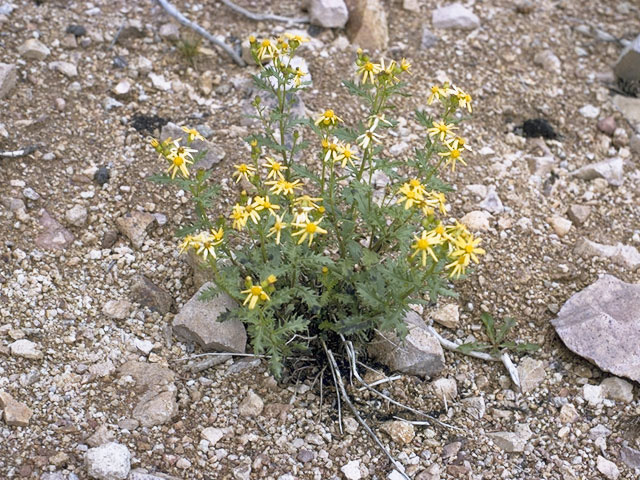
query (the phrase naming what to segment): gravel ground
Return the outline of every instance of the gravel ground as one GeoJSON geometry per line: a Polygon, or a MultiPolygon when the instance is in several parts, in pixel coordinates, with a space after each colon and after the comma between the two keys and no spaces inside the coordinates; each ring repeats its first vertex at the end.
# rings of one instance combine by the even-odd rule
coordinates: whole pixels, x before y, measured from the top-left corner
{"type": "MultiPolygon", "coordinates": [[[[225,158],[213,167],[222,187],[221,209],[232,199],[231,166],[246,154],[240,139],[250,131],[244,116],[249,101],[245,70],[214,53],[199,55],[191,67],[159,29],[170,20],[155,3],[96,0],[92,2],[12,0],[16,10],[0,18],[0,61],[18,66],[18,82],[11,95],[0,101],[0,151],[40,145],[33,155],[0,161],[0,390],[34,411],[26,427],[0,423],[0,477],[86,479],[85,452],[105,437],[129,448],[132,468],[190,479],[293,479],[356,478],[346,466],[354,467],[362,478],[394,478],[390,464],[351,417],[340,434],[334,398],[310,378],[294,375],[279,385],[257,358],[229,360],[198,373],[188,368],[194,347],[172,338],[169,327],[175,313],[195,292],[191,269],[177,253],[174,232],[189,216],[188,199],[144,180],[160,167],[145,138],[158,132],[136,130],[135,115],[157,116],[180,124],[207,126],[225,158]],[[132,417],[143,392],[123,363],[134,360],[156,365],[161,390],[176,395],[178,414],[162,425],[147,427],[132,417]],[[129,212],[148,212],[156,226],[137,247],[117,231],[116,219],[129,212]],[[176,305],[165,302],[159,312],[142,306],[135,287],[141,274],[170,294],[176,305]],[[18,47],[35,36],[51,50],[45,60],[24,59],[18,47]],[[24,338],[36,343],[32,359],[10,353],[9,344],[24,338]],[[148,76],[149,70],[173,82],[173,91],[158,90],[148,76]],[[106,166],[111,177],[102,187],[93,179],[97,169],[106,166]],[[102,312],[108,301],[121,301],[122,315],[102,312]],[[55,60],[78,66],[75,73],[50,68],[55,60]],[[112,90],[124,79],[132,84],[129,93],[119,96],[112,90]],[[59,228],[42,226],[43,210],[60,223],[59,228]],[[69,25],[85,26],[85,35],[66,34],[69,25]],[[113,46],[111,41],[125,19],[131,21],[113,46]],[[66,243],[60,250],[43,249],[43,242],[66,243]],[[60,238],[63,226],[74,237],[60,238]]],[[[364,415],[413,479],[548,479],[639,478],[621,455],[626,446],[639,449],[640,404],[636,387],[631,399],[591,398],[591,388],[610,376],[565,349],[549,322],[568,298],[607,272],[629,283],[640,281],[638,271],[606,259],[577,256],[573,248],[580,239],[640,248],[640,155],[628,146],[634,127],[615,110],[607,83],[621,47],[618,39],[631,40],[639,33],[640,9],[631,2],[546,1],[517,4],[504,0],[474,2],[482,27],[471,31],[433,30],[440,40],[434,47],[422,47],[423,27],[429,27],[436,1],[423,0],[418,14],[404,9],[401,1],[385,2],[390,29],[389,57],[407,57],[413,62],[412,97],[399,103],[400,125],[388,146],[405,156],[419,143],[421,133],[411,111],[425,104],[431,84],[447,76],[475,96],[474,117],[464,128],[476,152],[467,166],[446,178],[458,187],[452,201],[455,216],[484,209],[478,205],[493,188],[503,205],[489,214],[483,237],[488,254],[472,276],[458,284],[461,326],[445,336],[483,338],[478,319],[482,310],[519,319],[515,338],[543,345],[533,357],[539,376],[530,391],[516,394],[501,364],[486,363],[448,352],[442,378],[453,380],[457,391],[444,402],[431,380],[408,377],[387,384],[387,393],[454,426],[388,424],[402,412],[363,393],[355,393],[364,415]],[[602,179],[587,181],[571,176],[579,167],[616,156],[625,160],[622,184],[615,186],[602,179]],[[524,119],[546,117],[560,135],[556,140],[530,141],[512,132],[524,119]],[[588,218],[565,231],[554,215],[567,219],[569,206],[590,206],[588,218]],[[551,170],[533,171],[529,164],[547,149],[558,160],[551,170]],[[613,138],[597,130],[596,121],[613,114],[619,128],[613,138]],[[494,432],[514,432],[506,439],[488,435],[494,432]],[[560,61],[543,62],[548,50],[560,61]],[[589,118],[588,104],[599,111],[589,118]]],[[[361,110],[337,83],[353,74],[354,49],[340,30],[321,30],[304,52],[314,84],[302,97],[309,114],[332,106],[348,121],[356,121],[361,110]]],[[[230,41],[284,31],[282,24],[250,22],[213,1],[175,4],[210,31],[222,33],[230,41]]],[[[268,6],[280,14],[300,15],[296,2],[268,6]]],[[[264,6],[253,1],[242,5],[259,11],[264,6]]]]}

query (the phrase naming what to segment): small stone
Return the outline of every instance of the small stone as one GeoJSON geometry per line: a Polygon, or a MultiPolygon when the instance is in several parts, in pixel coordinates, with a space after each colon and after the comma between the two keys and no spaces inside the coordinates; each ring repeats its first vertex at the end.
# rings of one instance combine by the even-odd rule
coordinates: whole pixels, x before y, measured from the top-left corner
{"type": "Polygon", "coordinates": [[[599,455],[598,454],[596,466],[599,472],[603,474],[607,479],[612,480],[616,480],[620,476],[620,472],[617,466],[612,462],[599,455]]]}
{"type": "Polygon", "coordinates": [[[461,400],[461,404],[462,403],[467,413],[472,417],[476,419],[482,419],[486,412],[486,408],[485,401],[483,397],[478,396],[476,397],[469,397],[461,400]]]}
{"type": "Polygon", "coordinates": [[[440,475],[441,471],[440,466],[436,463],[432,463],[429,467],[418,474],[415,478],[415,480],[440,480],[441,476],[440,475]]]}
{"type": "Polygon", "coordinates": [[[640,469],[640,451],[627,446],[623,446],[620,451],[620,458],[629,468],[634,469],[640,469]]]}
{"type": "Polygon", "coordinates": [[[187,459],[183,457],[179,459],[178,460],[175,465],[176,465],[177,468],[182,469],[186,469],[191,468],[192,465],[190,461],[187,459]]]}
{"type": "Polygon", "coordinates": [[[531,437],[532,433],[527,424],[518,424],[516,427],[514,432],[496,432],[487,434],[499,448],[509,453],[518,452],[523,452],[527,443],[531,437]]]}
{"type": "MultiPolygon", "coordinates": [[[[4,417],[5,423],[9,426],[17,426],[24,427],[28,426],[30,419],[34,412],[24,404],[15,400],[10,394],[0,391],[0,410],[4,410],[4,417]]],[[[2,416],[0,411],[0,416],[2,416]]]]}
{"type": "Polygon", "coordinates": [[[437,323],[447,328],[453,329],[458,327],[459,323],[459,308],[457,304],[452,303],[450,304],[445,304],[440,307],[430,315],[433,320],[437,323]]]}
{"type": "Polygon", "coordinates": [[[624,166],[622,158],[618,157],[614,157],[603,161],[590,164],[579,169],[572,173],[573,176],[585,180],[592,180],[598,178],[604,178],[610,185],[617,186],[622,186],[624,179],[624,166]]]}
{"type": "Polygon", "coordinates": [[[37,201],[41,198],[39,194],[32,188],[30,187],[26,187],[28,188],[23,189],[23,196],[28,199],[33,201],[37,201]]]}
{"type": "Polygon", "coordinates": [[[399,420],[395,420],[393,421],[385,422],[381,427],[382,430],[389,435],[392,440],[398,444],[407,445],[411,443],[415,436],[415,428],[411,423],[399,420]]]}
{"type": "Polygon", "coordinates": [[[380,0],[353,0],[348,3],[349,19],[346,28],[347,34],[352,43],[358,45],[365,50],[374,51],[382,51],[386,50],[389,39],[386,11],[380,0]]]}
{"type": "Polygon", "coordinates": [[[245,352],[247,338],[245,328],[241,321],[233,319],[228,319],[224,321],[219,321],[220,317],[236,305],[233,300],[225,294],[220,294],[210,300],[204,301],[200,299],[202,293],[212,287],[212,283],[205,283],[183,307],[173,321],[173,331],[179,338],[196,343],[206,351],[236,352],[241,353],[245,352]]]}
{"type": "Polygon", "coordinates": [[[118,377],[132,376],[136,385],[135,390],[141,393],[151,390],[159,391],[171,389],[175,380],[175,375],[173,371],[166,367],[153,363],[134,361],[127,361],[118,368],[118,377]]]}
{"type": "Polygon", "coordinates": [[[589,216],[591,212],[591,207],[585,205],[573,204],[569,208],[567,213],[571,221],[576,224],[581,225],[585,223],[589,216]]]}
{"type": "Polygon", "coordinates": [[[640,98],[636,98],[622,95],[614,95],[612,103],[632,125],[636,125],[640,124],[640,98]]]}
{"type": "Polygon", "coordinates": [[[547,219],[550,225],[551,225],[554,231],[559,237],[563,237],[568,234],[570,230],[572,225],[571,221],[558,215],[555,215],[547,219]]]}
{"type": "Polygon", "coordinates": [[[164,75],[159,75],[151,72],[147,75],[151,80],[154,88],[161,91],[166,91],[170,90],[172,85],[170,81],[165,80],[164,75]]]}
{"type": "Polygon", "coordinates": [[[248,464],[244,464],[233,468],[232,473],[234,480],[250,480],[251,476],[252,466],[248,464]]]}
{"type": "Polygon", "coordinates": [[[91,447],[97,447],[104,444],[111,442],[115,439],[115,434],[105,425],[100,425],[91,436],[87,438],[86,443],[91,447]]]}
{"type": "Polygon", "coordinates": [[[296,457],[297,460],[303,463],[307,463],[313,460],[315,456],[315,454],[311,451],[305,449],[301,449],[298,453],[296,457]]]}
{"type": "Polygon", "coordinates": [[[579,109],[579,112],[583,117],[591,119],[596,118],[599,114],[601,109],[591,104],[587,104],[579,109]]]}
{"type": "Polygon", "coordinates": [[[104,234],[103,239],[102,237],[101,247],[107,249],[109,249],[114,246],[118,239],[119,235],[117,231],[113,230],[107,230],[104,234]]]}
{"type": "Polygon", "coordinates": [[[592,406],[596,406],[603,402],[603,397],[602,386],[586,384],[583,387],[583,396],[586,401],[592,406]]]}
{"type": "Polygon", "coordinates": [[[468,229],[472,231],[479,231],[484,232],[490,229],[489,219],[493,217],[489,212],[482,210],[475,210],[477,211],[472,211],[466,214],[461,220],[462,223],[467,226],[468,229]]]}
{"type": "Polygon", "coordinates": [[[0,63],[0,99],[7,97],[16,84],[17,80],[16,66],[12,64],[0,63]]]}
{"type": "Polygon", "coordinates": [[[164,315],[174,309],[175,305],[173,298],[167,291],[157,286],[143,275],[138,275],[134,280],[131,290],[132,299],[138,303],[164,315]]]}
{"type": "Polygon", "coordinates": [[[94,364],[89,367],[88,371],[91,376],[102,378],[102,377],[106,377],[112,374],[116,370],[113,363],[109,358],[106,361],[100,362],[94,364]]]}
{"type": "Polygon", "coordinates": [[[566,403],[561,407],[560,414],[558,418],[561,423],[572,423],[578,419],[579,415],[574,405],[570,403],[566,403]]]}
{"type": "Polygon", "coordinates": [[[128,95],[131,89],[131,83],[126,79],[122,79],[113,89],[113,93],[118,97],[124,97],[128,95]]]}
{"type": "Polygon", "coordinates": [[[125,480],[129,474],[131,456],[129,451],[125,446],[115,442],[110,442],[103,445],[88,450],[85,457],[85,465],[89,476],[99,480],[125,480]]]}
{"type": "Polygon", "coordinates": [[[176,391],[170,385],[168,390],[159,392],[154,388],[143,394],[132,413],[132,417],[140,422],[143,427],[151,427],[164,424],[168,422],[178,414],[178,407],[176,401],[176,391]]]}
{"type": "Polygon", "coordinates": [[[226,433],[224,429],[212,427],[206,427],[201,433],[202,438],[208,441],[210,447],[214,447],[217,443],[220,440],[224,437],[226,433]]]}
{"type": "Polygon", "coordinates": [[[348,10],[344,0],[311,0],[309,10],[309,15],[310,23],[324,28],[344,28],[348,19],[348,10]]]}
{"type": "Polygon", "coordinates": [[[553,171],[556,161],[554,157],[550,156],[543,156],[541,157],[528,157],[527,160],[528,166],[531,174],[542,178],[546,176],[553,171]]]}
{"type": "Polygon", "coordinates": [[[449,402],[453,400],[458,397],[457,385],[455,379],[451,378],[439,378],[432,383],[432,386],[436,394],[436,396],[445,402],[449,402]]]}
{"type": "Polygon", "coordinates": [[[574,252],[584,258],[596,257],[607,258],[617,264],[633,270],[640,267],[640,253],[635,247],[625,245],[618,243],[615,245],[606,245],[591,241],[587,239],[580,239],[574,248],[574,252]]]}
{"type": "Polygon", "coordinates": [[[611,435],[612,431],[605,426],[601,424],[598,424],[589,430],[589,437],[594,440],[595,440],[602,437],[605,438],[611,435]]]}
{"type": "Polygon", "coordinates": [[[98,168],[94,174],[94,181],[100,186],[102,186],[108,182],[110,178],[110,174],[109,169],[105,166],[103,166],[98,168]]]}
{"type": "Polygon", "coordinates": [[[640,81],[640,35],[638,35],[630,44],[626,46],[617,61],[614,67],[614,74],[619,78],[631,82],[636,81],[640,81]]]}
{"type": "Polygon", "coordinates": [[[532,13],[535,9],[535,3],[530,0],[517,0],[515,3],[515,8],[517,13],[524,14],[528,14],[532,13]]]}
{"type": "Polygon", "coordinates": [[[360,460],[352,460],[347,463],[340,468],[341,471],[345,477],[346,480],[360,480],[362,477],[360,466],[360,460]]]}
{"type": "Polygon", "coordinates": [[[437,45],[439,41],[439,37],[434,34],[430,29],[423,25],[423,29],[421,39],[420,48],[424,50],[432,48],[437,45]]]}
{"type": "Polygon", "coordinates": [[[180,38],[180,28],[176,23],[170,22],[164,24],[160,27],[159,32],[160,37],[170,41],[177,42],[180,38]]]}
{"type": "Polygon", "coordinates": [[[616,401],[620,401],[625,403],[629,403],[633,401],[633,385],[630,383],[618,377],[609,377],[602,381],[600,385],[602,387],[602,391],[605,398],[616,401]]]}
{"type": "Polygon", "coordinates": [[[455,29],[470,30],[480,27],[480,20],[473,12],[465,7],[461,4],[457,2],[434,10],[432,14],[432,24],[434,28],[447,29],[455,29]]]}
{"type": "Polygon", "coordinates": [[[478,204],[479,207],[491,213],[501,213],[504,209],[503,205],[499,197],[496,192],[494,187],[490,187],[488,192],[486,196],[482,202],[478,204]]]}
{"type": "Polygon", "coordinates": [[[520,363],[517,369],[520,380],[521,388],[521,392],[526,393],[532,391],[545,379],[545,372],[544,363],[540,360],[536,360],[530,357],[525,357],[520,363]]]}
{"type": "Polygon", "coordinates": [[[403,0],[403,1],[402,5],[404,10],[416,13],[420,13],[420,0],[403,0]]]}
{"type": "Polygon", "coordinates": [[[251,389],[249,392],[239,405],[238,410],[240,415],[244,417],[254,417],[260,415],[264,407],[264,403],[262,399],[251,389]]]}
{"type": "Polygon", "coordinates": [[[640,134],[636,134],[631,137],[629,144],[631,151],[637,155],[640,155],[640,134]]]}
{"type": "Polygon", "coordinates": [[[122,320],[126,319],[129,315],[131,308],[131,302],[124,300],[110,300],[104,304],[102,311],[107,317],[117,320],[122,320]]]}
{"type": "Polygon", "coordinates": [[[74,235],[62,226],[62,225],[52,218],[46,210],[41,210],[41,216],[39,221],[44,230],[44,231],[37,236],[35,240],[35,243],[38,247],[49,250],[65,250],[75,239],[74,235]]]}
{"type": "Polygon", "coordinates": [[[65,33],[74,35],[74,36],[78,37],[83,36],[87,34],[87,30],[84,26],[75,24],[71,24],[66,28],[65,33]]]}
{"type": "Polygon", "coordinates": [[[149,355],[151,351],[152,351],[154,347],[154,343],[148,340],[143,340],[136,338],[133,342],[134,347],[142,353],[146,355],[149,355]]]}
{"type": "Polygon", "coordinates": [[[155,217],[151,213],[136,211],[135,210],[116,219],[116,225],[119,231],[130,240],[134,248],[140,249],[146,239],[147,233],[154,225],[156,221],[155,217]]]}
{"type": "Polygon", "coordinates": [[[561,74],[561,63],[559,58],[550,50],[544,50],[537,53],[534,58],[534,63],[538,65],[542,66],[545,71],[556,74],[561,74]]]}
{"type": "Polygon", "coordinates": [[[25,339],[21,339],[16,341],[9,345],[10,352],[14,356],[25,358],[33,360],[38,360],[43,358],[43,353],[38,349],[38,345],[31,341],[25,339]]]}
{"type": "Polygon", "coordinates": [[[597,123],[597,128],[602,132],[610,136],[613,136],[613,134],[616,129],[616,121],[614,116],[610,116],[599,119],[597,123]]]}
{"type": "Polygon", "coordinates": [[[353,435],[353,434],[357,433],[359,425],[358,421],[355,418],[351,417],[344,417],[343,419],[344,427],[346,432],[353,435]]]}
{"type": "Polygon", "coordinates": [[[31,38],[26,41],[20,46],[18,48],[18,53],[25,59],[43,60],[50,54],[50,50],[41,42],[35,38],[31,38]]]}
{"type": "Polygon", "coordinates": [[[78,71],[76,65],[68,62],[60,61],[56,61],[49,63],[49,69],[54,70],[62,74],[68,78],[74,78],[78,76],[78,71]]]}
{"type": "Polygon", "coordinates": [[[78,227],[84,226],[87,220],[88,212],[85,206],[79,205],[75,205],[65,213],[65,217],[67,222],[72,225],[78,227]]]}

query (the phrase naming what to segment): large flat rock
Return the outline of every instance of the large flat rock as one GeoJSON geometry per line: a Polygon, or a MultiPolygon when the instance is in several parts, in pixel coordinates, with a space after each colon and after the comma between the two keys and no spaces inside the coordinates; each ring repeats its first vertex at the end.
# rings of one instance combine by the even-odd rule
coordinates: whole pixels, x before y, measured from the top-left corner
{"type": "Polygon", "coordinates": [[[595,283],[575,294],[565,303],[552,323],[561,339],[570,350],[592,362],[605,371],[640,382],[640,285],[626,283],[610,275],[602,275],[595,283]]]}

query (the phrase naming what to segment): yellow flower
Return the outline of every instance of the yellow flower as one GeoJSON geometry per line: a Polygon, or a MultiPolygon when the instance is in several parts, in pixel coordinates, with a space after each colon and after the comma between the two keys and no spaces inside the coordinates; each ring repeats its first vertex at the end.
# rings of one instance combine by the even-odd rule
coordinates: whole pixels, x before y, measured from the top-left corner
{"type": "Polygon", "coordinates": [[[452,171],[455,171],[456,161],[458,161],[464,165],[467,165],[465,161],[461,156],[463,150],[465,149],[464,145],[460,145],[456,138],[453,142],[445,143],[445,145],[449,151],[438,153],[438,155],[446,159],[445,166],[451,164],[452,171]]]}
{"type": "Polygon", "coordinates": [[[266,157],[266,163],[261,166],[268,169],[269,171],[267,175],[267,179],[276,178],[285,179],[281,171],[287,170],[288,167],[284,166],[279,162],[269,157],[266,157]]]}
{"type": "Polygon", "coordinates": [[[338,153],[339,147],[334,138],[334,141],[329,143],[326,149],[326,152],[323,160],[326,162],[327,161],[332,158],[335,162],[339,154],[338,153]]]}
{"type": "Polygon", "coordinates": [[[402,58],[400,64],[400,68],[402,72],[406,72],[410,74],[411,74],[410,70],[411,68],[411,64],[405,59],[407,58],[402,58]]]}
{"type": "Polygon", "coordinates": [[[390,128],[393,124],[389,121],[385,119],[385,114],[378,114],[376,115],[371,115],[368,119],[370,129],[374,130],[377,128],[379,124],[382,124],[390,128]]]}
{"type": "Polygon", "coordinates": [[[440,141],[444,141],[445,137],[453,136],[453,130],[456,130],[458,128],[453,124],[446,124],[445,121],[433,121],[433,127],[426,130],[428,131],[429,137],[439,136],[440,141]]]}
{"type": "Polygon", "coordinates": [[[234,165],[236,172],[233,173],[233,176],[237,177],[236,182],[237,183],[243,178],[250,182],[249,174],[253,175],[256,171],[255,167],[242,163],[238,165],[234,165]]]}
{"type": "Polygon", "coordinates": [[[298,88],[301,84],[302,79],[307,73],[302,70],[298,67],[297,66],[294,72],[294,85],[298,88]]]}
{"type": "Polygon", "coordinates": [[[427,232],[427,236],[436,240],[439,244],[443,244],[445,241],[452,242],[455,240],[447,233],[445,226],[441,223],[443,222],[438,222],[438,225],[433,229],[427,232]]]}
{"type": "Polygon", "coordinates": [[[198,150],[187,147],[178,145],[180,140],[176,140],[172,142],[174,146],[169,149],[169,153],[167,154],[167,158],[171,159],[176,156],[180,156],[189,159],[193,159],[192,153],[198,150]]]}
{"type": "Polygon", "coordinates": [[[268,196],[260,197],[261,196],[256,196],[252,205],[253,208],[257,211],[266,210],[270,212],[274,216],[276,215],[275,210],[279,210],[280,206],[276,204],[271,203],[268,196]]]}
{"type": "Polygon", "coordinates": [[[472,100],[472,97],[461,89],[454,87],[454,92],[458,100],[458,105],[462,108],[466,108],[470,114],[472,112],[472,108],[471,104],[472,100]]]}
{"type": "Polygon", "coordinates": [[[302,223],[293,223],[292,225],[300,229],[292,234],[292,236],[300,236],[300,237],[297,243],[302,244],[308,236],[309,241],[308,245],[310,247],[314,238],[315,234],[325,234],[328,232],[319,226],[319,223],[323,220],[321,218],[314,222],[309,221],[302,223]]]}
{"type": "Polygon", "coordinates": [[[154,138],[151,138],[150,141],[151,146],[152,146],[157,152],[160,147],[160,144],[158,140],[154,138]]]}
{"type": "Polygon", "coordinates": [[[275,222],[273,226],[271,227],[267,236],[268,237],[269,237],[275,234],[276,236],[276,244],[279,245],[280,243],[281,232],[285,227],[286,229],[287,224],[283,222],[281,217],[277,215],[275,215],[275,222]]]}
{"type": "Polygon", "coordinates": [[[393,59],[386,67],[385,62],[383,57],[380,64],[380,72],[388,77],[387,78],[393,82],[399,82],[399,79],[395,76],[396,70],[396,63],[393,59]]]}
{"type": "Polygon", "coordinates": [[[270,190],[275,194],[278,195],[282,193],[287,194],[293,194],[296,189],[302,189],[302,185],[299,179],[292,182],[282,179],[278,179],[280,180],[274,181],[264,182],[268,185],[272,185],[270,190]]]}
{"type": "Polygon", "coordinates": [[[382,138],[379,134],[375,133],[375,126],[372,126],[356,139],[358,145],[361,149],[366,150],[367,148],[372,142],[377,143],[381,143],[382,138]]]}
{"type": "Polygon", "coordinates": [[[309,41],[309,38],[305,37],[302,36],[297,34],[285,33],[284,36],[290,40],[293,40],[299,43],[304,43],[309,41]]]}
{"type": "Polygon", "coordinates": [[[435,98],[441,100],[448,97],[455,92],[451,89],[449,83],[445,82],[442,87],[435,85],[431,87],[431,93],[427,101],[427,105],[431,105],[435,98]]]}
{"type": "Polygon", "coordinates": [[[398,199],[396,203],[404,203],[405,210],[409,209],[415,205],[421,205],[424,199],[422,190],[412,188],[409,183],[404,183],[397,193],[403,197],[398,199]]]}
{"type": "Polygon", "coordinates": [[[257,56],[259,60],[264,60],[269,58],[276,57],[279,53],[276,48],[269,39],[263,39],[260,44],[257,51],[257,56]]]}
{"type": "Polygon", "coordinates": [[[192,247],[192,243],[194,239],[195,238],[191,235],[187,235],[180,244],[179,249],[179,253],[183,253],[187,250],[192,247]]]}
{"type": "Polygon", "coordinates": [[[338,147],[338,155],[334,158],[334,162],[342,161],[342,168],[345,168],[346,164],[349,163],[353,166],[355,166],[353,160],[359,160],[358,158],[351,149],[351,145],[349,144],[338,147]]]}
{"type": "Polygon", "coordinates": [[[260,220],[260,216],[259,211],[256,207],[255,209],[255,204],[253,203],[251,198],[249,198],[247,204],[244,208],[246,213],[249,219],[250,218],[256,225],[260,220]]]}
{"type": "Polygon", "coordinates": [[[272,284],[276,283],[277,279],[278,278],[274,275],[272,274],[267,277],[267,282],[268,284],[272,284]]]}
{"type": "Polygon", "coordinates": [[[205,261],[210,254],[213,258],[217,258],[215,250],[215,246],[219,245],[223,240],[216,240],[216,237],[212,234],[208,232],[202,232],[194,238],[194,242],[198,242],[198,246],[196,249],[196,254],[200,255],[205,261]]]}
{"type": "Polygon", "coordinates": [[[321,125],[326,127],[331,126],[335,126],[338,122],[342,122],[343,120],[335,114],[332,109],[327,109],[324,113],[317,118],[314,125],[321,125]]]}
{"type": "Polygon", "coordinates": [[[432,248],[435,244],[436,246],[442,243],[436,238],[427,236],[427,232],[424,230],[419,238],[416,234],[414,237],[416,241],[415,243],[411,245],[411,248],[415,250],[410,258],[414,258],[418,253],[421,253],[421,262],[423,267],[426,266],[427,253],[430,255],[434,262],[437,262],[438,260],[432,248]]]}
{"type": "Polygon", "coordinates": [[[221,243],[222,240],[224,236],[224,231],[222,227],[221,227],[216,231],[215,229],[211,228],[210,232],[216,242],[218,242],[217,244],[221,243]]]}
{"type": "Polygon", "coordinates": [[[248,294],[242,305],[249,303],[249,309],[254,309],[258,301],[268,301],[271,299],[268,295],[264,290],[262,286],[258,285],[252,285],[246,290],[241,291],[242,294],[248,294]]]}
{"type": "Polygon", "coordinates": [[[179,170],[183,177],[188,178],[189,176],[189,172],[186,165],[194,163],[192,161],[186,158],[179,156],[175,156],[170,159],[171,164],[167,171],[169,173],[171,173],[171,178],[174,179],[179,170]]]}
{"type": "Polygon", "coordinates": [[[474,235],[470,234],[468,235],[460,236],[456,241],[456,249],[449,255],[454,258],[461,256],[466,256],[472,260],[477,264],[479,261],[477,255],[481,255],[486,253],[484,249],[478,247],[482,240],[479,238],[474,239],[474,235]]]}
{"type": "Polygon", "coordinates": [[[450,277],[454,277],[459,278],[460,275],[464,275],[467,267],[469,263],[469,258],[466,256],[461,256],[445,266],[446,269],[452,269],[450,273],[450,277]]]}
{"type": "Polygon", "coordinates": [[[233,228],[240,231],[245,227],[248,219],[249,215],[246,211],[245,207],[240,205],[236,204],[233,208],[231,215],[233,222],[233,228]]]}
{"type": "Polygon", "coordinates": [[[320,197],[311,197],[305,194],[298,197],[294,200],[294,206],[310,207],[316,209],[322,208],[315,202],[321,202],[323,199],[320,197]]]}
{"type": "Polygon", "coordinates": [[[195,129],[186,127],[187,126],[181,126],[182,130],[188,135],[188,142],[192,142],[195,140],[193,139],[205,140],[203,136],[195,129]]]}
{"type": "Polygon", "coordinates": [[[456,220],[455,225],[450,225],[446,227],[446,231],[453,237],[457,239],[458,237],[462,236],[466,236],[470,235],[470,233],[465,225],[456,220]]]}
{"type": "Polygon", "coordinates": [[[361,84],[366,84],[369,80],[373,85],[375,77],[382,69],[381,64],[375,64],[367,60],[358,68],[356,73],[362,76],[361,84]]]}

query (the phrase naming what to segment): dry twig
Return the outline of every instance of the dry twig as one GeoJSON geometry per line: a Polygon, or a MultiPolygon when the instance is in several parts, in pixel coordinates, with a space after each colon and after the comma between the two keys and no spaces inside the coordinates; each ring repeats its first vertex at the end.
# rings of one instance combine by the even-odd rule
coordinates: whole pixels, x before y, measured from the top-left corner
{"type": "Polygon", "coordinates": [[[215,45],[219,46],[221,48],[231,57],[236,64],[242,67],[246,66],[245,62],[234,50],[234,49],[222,40],[212,35],[199,25],[189,20],[170,3],[166,0],[156,0],[165,10],[170,15],[183,25],[191,29],[208,40],[215,45]]]}
{"type": "Polygon", "coordinates": [[[0,151],[0,157],[7,158],[17,158],[29,155],[34,152],[38,149],[38,145],[30,145],[19,150],[13,151],[0,151]]]}
{"type": "Polygon", "coordinates": [[[309,23],[309,17],[292,18],[273,14],[265,13],[264,14],[252,12],[235,4],[229,0],[219,0],[225,5],[236,12],[241,14],[254,21],[276,21],[288,23],[309,23]]]}

